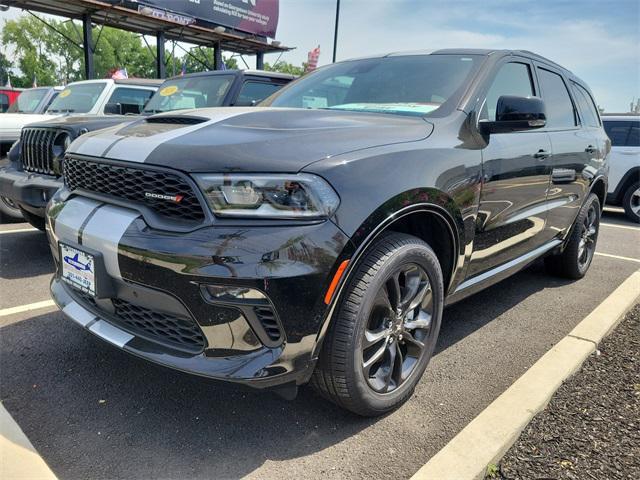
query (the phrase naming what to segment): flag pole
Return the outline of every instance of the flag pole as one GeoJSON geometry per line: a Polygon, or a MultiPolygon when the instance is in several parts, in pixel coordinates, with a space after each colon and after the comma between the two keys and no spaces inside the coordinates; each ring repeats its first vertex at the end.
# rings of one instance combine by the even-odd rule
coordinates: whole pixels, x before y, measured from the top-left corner
{"type": "Polygon", "coordinates": [[[334,35],[333,56],[333,63],[337,62],[336,61],[337,42],[338,36],[339,17],[340,5],[340,0],[337,0],[336,6],[335,23],[334,35]]]}

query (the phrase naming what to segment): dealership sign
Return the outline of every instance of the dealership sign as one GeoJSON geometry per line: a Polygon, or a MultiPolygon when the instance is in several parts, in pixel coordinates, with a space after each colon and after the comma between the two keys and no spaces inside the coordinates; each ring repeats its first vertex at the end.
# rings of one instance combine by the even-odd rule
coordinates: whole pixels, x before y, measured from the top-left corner
{"type": "Polygon", "coordinates": [[[141,0],[133,3],[138,4],[138,11],[146,15],[184,25],[188,25],[197,21],[202,21],[231,28],[240,31],[266,37],[275,37],[278,22],[279,6],[279,0],[141,0]]]}

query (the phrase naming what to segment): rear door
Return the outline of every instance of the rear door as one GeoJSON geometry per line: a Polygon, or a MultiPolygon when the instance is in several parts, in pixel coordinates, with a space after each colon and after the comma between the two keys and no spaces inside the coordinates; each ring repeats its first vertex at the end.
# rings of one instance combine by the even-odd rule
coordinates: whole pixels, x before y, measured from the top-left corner
{"type": "Polygon", "coordinates": [[[549,209],[543,240],[547,241],[565,235],[572,224],[583,202],[601,162],[605,146],[600,144],[600,140],[595,132],[595,127],[590,127],[580,117],[573,97],[570,91],[569,81],[558,68],[544,64],[536,64],[536,74],[546,109],[547,123],[545,129],[548,133],[551,143],[551,175],[547,199],[549,209]]]}
{"type": "MultiPolygon", "coordinates": [[[[521,256],[541,245],[541,234],[544,230],[546,215],[546,198],[550,172],[549,158],[551,147],[547,133],[539,130],[491,134],[487,146],[482,150],[483,166],[483,179],[472,255],[467,276],[476,275],[521,256]]],[[[505,95],[529,97],[538,95],[533,72],[533,64],[526,58],[511,57],[497,68],[497,73],[486,93],[480,119],[495,120],[495,113],[498,97],[505,95]]]]}

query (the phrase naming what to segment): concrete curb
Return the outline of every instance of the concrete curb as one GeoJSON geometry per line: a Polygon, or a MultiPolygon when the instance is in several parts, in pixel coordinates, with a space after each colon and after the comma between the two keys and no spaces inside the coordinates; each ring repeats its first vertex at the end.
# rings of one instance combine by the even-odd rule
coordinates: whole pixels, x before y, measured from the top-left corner
{"type": "Polygon", "coordinates": [[[20,428],[0,402],[0,478],[6,479],[25,480],[56,480],[56,477],[43,460],[20,428]]]}
{"type": "Polygon", "coordinates": [[[566,336],[561,340],[461,431],[417,472],[412,476],[411,480],[474,480],[484,478],[487,466],[498,462],[517,439],[522,431],[535,415],[545,407],[555,392],[565,380],[578,370],[589,355],[595,351],[597,344],[613,330],[636,302],[640,301],[640,269],[628,278],[566,336]]]}

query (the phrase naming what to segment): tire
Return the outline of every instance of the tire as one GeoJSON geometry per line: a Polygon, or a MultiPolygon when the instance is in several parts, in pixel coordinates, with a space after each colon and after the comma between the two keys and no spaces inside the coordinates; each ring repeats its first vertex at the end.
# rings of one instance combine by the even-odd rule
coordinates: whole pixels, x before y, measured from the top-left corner
{"type": "Polygon", "coordinates": [[[10,199],[6,197],[0,197],[0,217],[11,220],[22,219],[23,217],[21,212],[17,205],[10,199]]]}
{"type": "Polygon", "coordinates": [[[25,220],[34,227],[44,232],[45,230],[45,219],[32,213],[27,211],[23,207],[19,207],[22,214],[25,220]]]}
{"type": "Polygon", "coordinates": [[[591,193],[581,208],[572,227],[569,237],[566,241],[564,250],[561,254],[545,257],[545,265],[549,273],[571,279],[579,279],[584,277],[591,263],[596,248],[601,211],[600,202],[597,196],[591,193]]]}
{"type": "Polygon", "coordinates": [[[378,416],[397,408],[410,398],[434,351],[440,327],[444,298],[443,276],[436,254],[424,241],[409,235],[392,232],[384,235],[370,247],[358,265],[338,303],[335,316],[324,341],[319,360],[311,379],[311,386],[323,397],[344,408],[361,416],[378,416]]]}
{"type": "Polygon", "coordinates": [[[636,223],[640,223],[640,181],[633,184],[627,188],[623,197],[622,205],[625,211],[625,215],[632,221],[636,223]]]}

